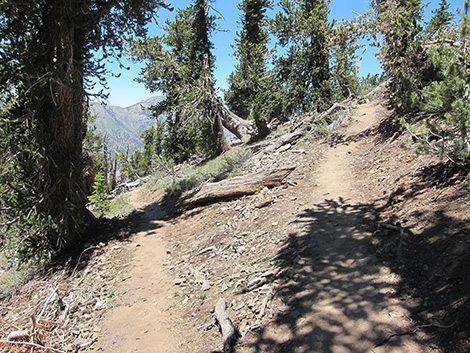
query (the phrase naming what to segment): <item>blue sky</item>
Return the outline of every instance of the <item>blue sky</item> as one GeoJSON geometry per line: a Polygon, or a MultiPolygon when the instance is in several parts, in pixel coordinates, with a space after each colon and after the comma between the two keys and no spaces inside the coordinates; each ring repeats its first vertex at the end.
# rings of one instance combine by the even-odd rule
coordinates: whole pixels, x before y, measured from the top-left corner
{"type": "MultiPolygon", "coordinates": [[[[213,52],[216,58],[214,74],[217,88],[227,89],[227,79],[237,62],[232,55],[233,50],[232,46],[235,42],[236,32],[240,30],[238,22],[240,13],[237,7],[238,1],[234,0],[215,0],[212,5],[217,12],[212,12],[221,17],[218,23],[221,30],[213,34],[212,39],[215,47],[213,52]]],[[[126,59],[122,62],[131,70],[123,70],[115,63],[109,63],[108,68],[115,74],[120,74],[120,78],[110,77],[107,80],[109,88],[106,92],[110,95],[107,104],[127,107],[159,93],[152,93],[145,89],[144,85],[134,81],[140,70],[140,66],[132,63],[126,59]]],[[[330,6],[331,11],[330,18],[339,20],[344,19],[352,19],[357,12],[361,14],[367,11],[369,0],[333,0],[330,6]]],[[[376,48],[368,48],[364,56],[362,66],[359,75],[364,76],[370,73],[374,74],[381,71],[380,65],[373,54],[376,48]]],[[[161,25],[167,18],[172,19],[175,13],[162,9],[158,12],[158,21],[161,25]]],[[[193,1],[185,0],[167,0],[176,8],[185,8],[193,1]]],[[[163,33],[156,24],[151,24],[149,32],[149,36],[160,35],[163,33]]],[[[438,5],[440,0],[429,0],[430,4],[427,9],[427,17],[438,5]]],[[[463,0],[449,0],[453,11],[457,7],[463,8],[463,0]]],[[[274,6],[272,13],[278,12],[278,7],[274,6]]]]}

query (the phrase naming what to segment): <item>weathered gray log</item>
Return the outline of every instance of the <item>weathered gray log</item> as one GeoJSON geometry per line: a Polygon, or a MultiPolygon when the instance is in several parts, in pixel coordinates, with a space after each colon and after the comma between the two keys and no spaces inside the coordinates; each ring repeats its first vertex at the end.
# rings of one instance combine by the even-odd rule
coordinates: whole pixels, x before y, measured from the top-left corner
{"type": "Polygon", "coordinates": [[[296,167],[290,167],[241,176],[239,176],[213,183],[205,183],[196,194],[190,198],[182,202],[182,206],[189,207],[205,204],[224,199],[238,197],[253,194],[261,190],[265,187],[274,187],[290,174],[296,167]]]}
{"type": "Polygon", "coordinates": [[[295,125],[291,131],[281,136],[273,142],[267,146],[264,150],[260,151],[257,155],[264,153],[269,153],[274,152],[281,147],[287,144],[295,141],[301,137],[307,131],[311,129],[313,125],[324,120],[337,110],[342,109],[347,110],[347,107],[341,103],[336,103],[326,111],[320,114],[313,113],[306,115],[306,117],[296,125],[295,125]]]}
{"type": "MultiPolygon", "coordinates": [[[[348,109],[344,104],[349,100],[345,100],[344,102],[339,103],[335,103],[327,110],[317,115],[318,114],[310,114],[298,124],[293,128],[294,132],[298,130],[299,129],[304,130],[302,131],[309,130],[312,126],[312,125],[322,121],[324,120],[332,114],[337,110],[340,109],[346,110],[348,109]]],[[[283,137],[282,135],[281,138],[283,137]]]]}
{"type": "Polygon", "coordinates": [[[364,98],[366,98],[376,93],[381,90],[386,86],[391,83],[392,80],[390,79],[380,84],[370,92],[363,97],[364,98]]]}
{"type": "Polygon", "coordinates": [[[237,337],[237,331],[230,318],[225,310],[226,306],[226,301],[221,297],[216,304],[214,310],[214,314],[217,321],[219,325],[222,335],[224,347],[224,352],[230,352],[232,346],[235,342],[237,337]]]}
{"type": "Polygon", "coordinates": [[[277,140],[267,147],[266,146],[265,152],[273,152],[277,150],[279,148],[288,143],[292,143],[293,142],[302,136],[304,132],[303,129],[297,129],[292,132],[287,133],[278,138],[277,140]]]}

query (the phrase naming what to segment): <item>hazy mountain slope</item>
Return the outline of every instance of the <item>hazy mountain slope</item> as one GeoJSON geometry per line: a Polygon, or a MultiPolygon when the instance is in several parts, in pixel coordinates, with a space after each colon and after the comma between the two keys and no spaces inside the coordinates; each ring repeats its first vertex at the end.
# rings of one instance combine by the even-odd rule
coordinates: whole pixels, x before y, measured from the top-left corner
{"type": "Polygon", "coordinates": [[[143,147],[140,137],[141,133],[155,124],[156,119],[151,117],[151,112],[143,107],[148,107],[157,103],[164,98],[161,96],[156,96],[127,107],[104,105],[97,103],[91,103],[90,108],[90,114],[98,116],[94,123],[97,127],[97,132],[107,136],[111,152],[117,150],[125,151],[129,144],[129,154],[143,147]]]}

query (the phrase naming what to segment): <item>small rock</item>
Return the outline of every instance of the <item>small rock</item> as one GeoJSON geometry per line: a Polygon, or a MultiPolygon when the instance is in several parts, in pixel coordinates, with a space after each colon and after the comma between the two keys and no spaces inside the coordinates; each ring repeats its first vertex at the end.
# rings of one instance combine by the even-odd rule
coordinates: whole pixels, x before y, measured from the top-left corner
{"type": "Polygon", "coordinates": [[[244,302],[240,301],[237,301],[235,298],[231,303],[232,309],[235,311],[239,311],[241,309],[245,306],[244,302]]]}
{"type": "Polygon", "coordinates": [[[283,146],[280,147],[280,149],[279,147],[277,151],[279,152],[283,152],[289,150],[292,146],[291,144],[287,144],[283,146]]]}
{"type": "Polygon", "coordinates": [[[221,293],[225,292],[229,287],[227,285],[223,280],[219,285],[220,289],[221,289],[221,293]]]}
{"type": "Polygon", "coordinates": [[[186,278],[178,278],[174,280],[173,283],[173,284],[178,285],[180,285],[186,282],[186,278]]]}
{"type": "Polygon", "coordinates": [[[202,284],[201,291],[205,291],[210,289],[211,287],[210,282],[206,279],[205,278],[202,282],[202,284]]]}
{"type": "Polygon", "coordinates": [[[99,310],[106,309],[107,307],[107,301],[105,300],[100,300],[95,304],[94,308],[95,310],[99,310]]]}
{"type": "Polygon", "coordinates": [[[18,330],[20,331],[15,331],[10,333],[7,338],[7,341],[29,341],[30,337],[29,333],[27,331],[23,330],[18,330]]]}
{"type": "Polygon", "coordinates": [[[87,346],[90,345],[90,341],[87,340],[82,338],[78,338],[74,340],[73,345],[74,347],[78,348],[82,348],[87,346]]]}
{"type": "Polygon", "coordinates": [[[378,262],[378,258],[373,254],[364,258],[355,260],[352,265],[352,267],[360,267],[366,265],[372,265],[377,263],[378,262]]]}

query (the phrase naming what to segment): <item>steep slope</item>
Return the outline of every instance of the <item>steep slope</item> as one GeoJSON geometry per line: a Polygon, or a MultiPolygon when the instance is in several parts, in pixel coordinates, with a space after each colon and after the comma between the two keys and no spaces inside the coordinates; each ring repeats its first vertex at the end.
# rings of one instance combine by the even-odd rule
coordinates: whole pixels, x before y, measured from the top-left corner
{"type": "MultiPolygon", "coordinates": [[[[372,245],[380,211],[368,194],[368,181],[357,167],[370,159],[364,151],[375,139],[373,133],[390,114],[379,101],[359,107],[350,125],[332,138],[332,145],[304,140],[294,149],[258,156],[247,163],[248,172],[295,164],[297,168],[283,185],[237,200],[196,208],[169,222],[151,220],[160,201],[155,199],[146,206],[140,204],[142,215],[140,228],[148,229],[135,236],[140,247],[131,244],[132,257],[136,259],[126,276],[132,277],[130,289],[126,283],[119,288],[122,299],[131,305],[113,311],[102,323],[103,335],[94,346],[105,351],[125,352],[131,349],[142,352],[196,352],[219,351],[222,344],[220,335],[211,323],[210,311],[221,296],[230,305],[226,310],[241,333],[235,352],[425,352],[434,344],[422,323],[411,318],[418,303],[412,298],[404,299],[399,292],[403,274],[386,262],[372,245]],[[140,268],[146,269],[146,260],[151,262],[152,273],[141,278],[140,268]],[[131,327],[142,328],[157,335],[155,339],[136,331],[131,327]],[[148,321],[148,316],[139,314],[154,311],[158,319],[148,321]],[[148,246],[159,254],[147,258],[148,246]],[[173,346],[169,346],[164,337],[172,337],[173,346]]],[[[142,195],[131,199],[142,201],[142,195]]]]}
{"type": "Polygon", "coordinates": [[[407,139],[381,100],[358,106],[349,122],[325,138],[304,137],[294,145],[285,145],[273,152],[258,153],[264,147],[256,146],[257,153],[239,170],[244,174],[295,165],[295,169],[282,184],[237,199],[219,202],[172,214],[163,201],[163,193],[142,187],[125,196],[137,209],[137,213],[125,221],[105,222],[105,233],[83,248],[75,260],[28,284],[0,303],[0,332],[0,347],[13,347],[4,340],[11,333],[19,334],[29,329],[42,344],[63,351],[81,350],[111,352],[222,352],[222,339],[211,312],[221,296],[228,303],[227,312],[241,334],[233,350],[238,353],[357,352],[468,352],[470,348],[470,275],[468,270],[470,245],[470,182],[468,175],[435,158],[402,148],[407,139]],[[30,317],[37,319],[34,328],[30,317]]]}
{"type": "Polygon", "coordinates": [[[156,96],[127,107],[123,107],[103,105],[98,103],[91,103],[90,108],[90,114],[98,116],[94,123],[97,127],[97,132],[107,136],[111,151],[117,151],[115,150],[125,151],[128,145],[130,154],[136,150],[142,148],[142,142],[140,138],[141,133],[155,124],[155,120],[151,115],[151,111],[145,108],[154,105],[164,98],[160,96],[156,96]]]}

